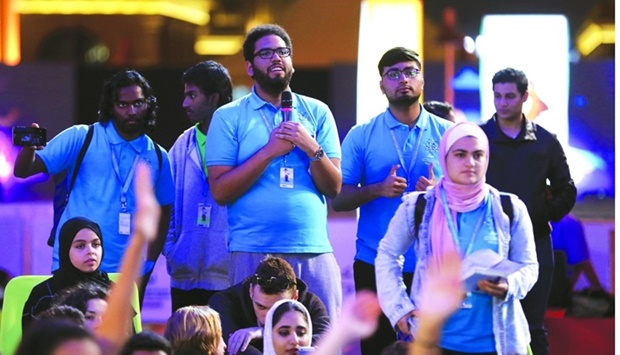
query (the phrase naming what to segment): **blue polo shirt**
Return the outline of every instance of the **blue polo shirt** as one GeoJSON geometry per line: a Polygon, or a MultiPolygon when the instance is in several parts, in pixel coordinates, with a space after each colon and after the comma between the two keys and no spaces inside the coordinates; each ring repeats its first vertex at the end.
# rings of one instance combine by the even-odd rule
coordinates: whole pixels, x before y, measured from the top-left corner
{"type": "MultiPolygon", "coordinates": [[[[73,217],[80,216],[89,218],[97,222],[101,228],[103,236],[104,257],[100,268],[107,272],[119,272],[122,256],[131,236],[119,234],[119,214],[121,210],[121,191],[126,178],[131,179],[127,194],[127,212],[133,216],[135,209],[135,199],[133,178],[128,176],[131,172],[136,156],[151,167],[155,195],[160,205],[170,205],[174,200],[174,187],[170,162],[166,151],[162,149],[161,171],[153,140],[144,134],[131,141],[126,141],[120,136],[111,122],[95,123],[93,137],[80,168],[66,208],[60,219],[54,246],[52,270],[58,269],[58,235],[64,222],[73,217]],[[114,154],[118,163],[120,180],[112,163],[112,154],[114,154]]],[[[72,172],[88,130],[87,125],[77,125],[68,128],[52,139],[44,149],[35,153],[41,158],[50,174],[57,174],[67,169],[72,172]]]]}
{"type": "MultiPolygon", "coordinates": [[[[228,222],[230,230],[228,244],[230,252],[289,253],[326,253],[332,251],[327,232],[327,213],[326,198],[316,189],[309,171],[310,161],[306,154],[297,147],[285,157],[275,158],[248,191],[228,205],[228,222]],[[285,166],[294,170],[294,188],[280,188],[280,170],[285,166]]],[[[215,112],[207,134],[205,161],[207,166],[240,166],[267,143],[272,129],[282,122],[281,110],[257,96],[254,87],[251,93],[220,108],[215,112]]],[[[301,123],[323,149],[327,157],[340,159],[341,154],[337,130],[333,116],[327,105],[318,100],[293,93],[292,121],[301,123]]]]}
{"type": "MultiPolygon", "coordinates": [[[[420,176],[428,177],[428,165],[432,163],[435,176],[439,178],[442,174],[438,158],[439,143],[442,135],[453,123],[428,113],[420,104],[421,113],[413,129],[409,129],[408,125],[398,122],[389,109],[363,124],[354,126],[345,137],[342,147],[342,164],[343,184],[358,186],[365,186],[383,181],[388,175],[393,165],[401,165],[397,175],[408,179],[409,191],[413,191],[416,182],[420,176]],[[397,148],[397,143],[402,153],[402,164],[397,148]]],[[[389,223],[401,202],[401,198],[389,198],[381,197],[360,206],[358,224],[355,259],[373,265],[376,257],[379,242],[386,233],[389,223]]],[[[416,257],[412,247],[405,255],[404,272],[414,272],[416,257]]]]}

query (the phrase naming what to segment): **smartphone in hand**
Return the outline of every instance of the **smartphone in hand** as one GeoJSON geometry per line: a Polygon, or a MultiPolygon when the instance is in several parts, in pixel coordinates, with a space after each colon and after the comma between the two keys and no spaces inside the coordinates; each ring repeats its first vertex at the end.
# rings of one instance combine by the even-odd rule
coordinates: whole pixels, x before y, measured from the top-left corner
{"type": "Polygon", "coordinates": [[[13,145],[18,146],[45,146],[47,142],[46,128],[41,128],[26,126],[13,126],[12,131],[13,145]]]}

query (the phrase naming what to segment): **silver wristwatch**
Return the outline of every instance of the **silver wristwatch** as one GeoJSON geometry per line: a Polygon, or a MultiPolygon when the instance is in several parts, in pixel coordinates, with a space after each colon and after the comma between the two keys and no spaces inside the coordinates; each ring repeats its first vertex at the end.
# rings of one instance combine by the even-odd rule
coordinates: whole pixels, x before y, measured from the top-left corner
{"type": "Polygon", "coordinates": [[[310,160],[311,162],[315,162],[320,160],[324,157],[325,153],[323,149],[320,146],[316,151],[313,156],[310,156],[310,160]]]}

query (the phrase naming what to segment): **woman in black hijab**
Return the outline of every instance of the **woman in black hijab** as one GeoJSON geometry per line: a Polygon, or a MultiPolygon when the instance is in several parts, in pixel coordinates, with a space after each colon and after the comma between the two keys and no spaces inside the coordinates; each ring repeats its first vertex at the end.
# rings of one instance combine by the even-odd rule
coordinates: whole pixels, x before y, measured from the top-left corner
{"type": "Polygon", "coordinates": [[[54,299],[59,292],[83,282],[92,282],[109,289],[110,281],[107,274],[99,269],[103,256],[103,240],[101,230],[98,224],[91,220],[83,217],[75,217],[65,222],[61,229],[59,237],[59,268],[53,272],[53,276],[34,287],[24,307],[22,319],[22,331],[26,330],[31,322],[36,319],[37,314],[48,309],[53,305],[54,299]]]}

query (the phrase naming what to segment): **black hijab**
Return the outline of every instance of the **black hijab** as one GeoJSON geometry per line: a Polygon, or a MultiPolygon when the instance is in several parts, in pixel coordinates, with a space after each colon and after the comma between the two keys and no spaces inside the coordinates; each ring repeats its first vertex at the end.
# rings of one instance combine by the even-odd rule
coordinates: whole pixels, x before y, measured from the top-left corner
{"type": "Polygon", "coordinates": [[[86,273],[81,271],[72,264],[69,256],[69,252],[74,239],[79,231],[86,228],[92,230],[100,239],[102,251],[101,260],[103,260],[104,248],[102,233],[98,224],[88,218],[80,217],[74,217],[65,222],[62,227],[59,236],[59,268],[54,273],[51,281],[57,292],[75,285],[82,282],[94,282],[109,288],[110,282],[107,273],[99,270],[100,266],[94,271],[90,273],[86,273]]]}

